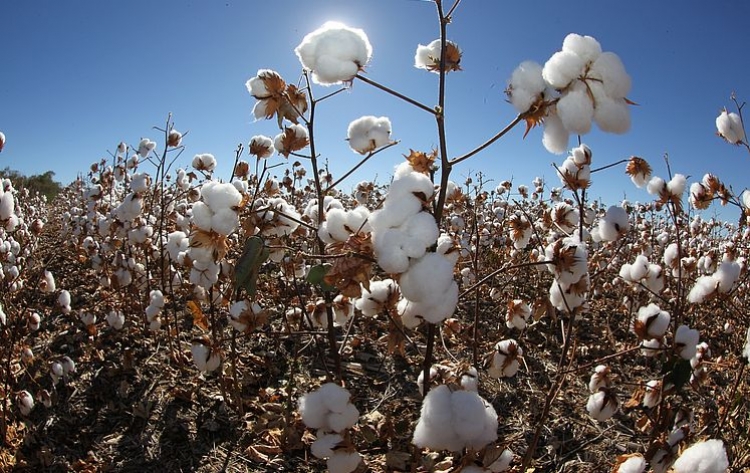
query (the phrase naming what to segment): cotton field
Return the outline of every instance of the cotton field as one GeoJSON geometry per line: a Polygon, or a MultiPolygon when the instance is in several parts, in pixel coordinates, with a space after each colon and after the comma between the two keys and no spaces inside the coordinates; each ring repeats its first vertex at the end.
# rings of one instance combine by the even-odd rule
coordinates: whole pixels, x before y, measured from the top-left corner
{"type": "MultiPolygon", "coordinates": [[[[179,132],[179,117],[170,117],[149,137],[123,140],[110,158],[95,162],[52,203],[4,179],[0,188],[0,353],[3,399],[1,469],[24,471],[324,471],[499,472],[504,471],[723,472],[750,469],[750,384],[746,368],[750,358],[749,234],[750,194],[725,186],[720,175],[690,176],[635,155],[613,163],[585,142],[589,132],[626,134],[631,125],[631,79],[621,59],[593,37],[570,33],[551,57],[521,63],[507,80],[506,96],[518,117],[473,150],[456,157],[448,151],[445,94],[432,107],[377,82],[377,70],[368,66],[376,48],[362,29],[329,21],[304,37],[293,52],[304,71],[301,77],[285,77],[262,63],[245,83],[255,119],[279,125],[277,136],[255,135],[237,149],[230,176],[218,175],[216,155],[190,151],[190,135],[179,132]],[[386,183],[331,174],[319,159],[315,114],[341,91],[359,88],[370,87],[435,117],[436,149],[409,150],[386,183]],[[526,140],[541,140],[555,164],[555,180],[512,183],[511,175],[458,177],[453,168],[484,151],[516,126],[526,127],[526,140]],[[650,202],[599,202],[596,173],[622,173],[649,192],[650,202]],[[736,219],[728,224],[699,211],[721,205],[736,219]]],[[[395,147],[396,121],[364,111],[342,132],[360,164],[395,147]]],[[[447,40],[445,31],[415,47],[414,66],[442,84],[461,71],[461,45],[447,40]]],[[[749,151],[740,102],[733,101],[717,116],[715,133],[740,155],[749,151]]],[[[449,22],[441,2],[435,2],[443,27],[449,22]]]]}

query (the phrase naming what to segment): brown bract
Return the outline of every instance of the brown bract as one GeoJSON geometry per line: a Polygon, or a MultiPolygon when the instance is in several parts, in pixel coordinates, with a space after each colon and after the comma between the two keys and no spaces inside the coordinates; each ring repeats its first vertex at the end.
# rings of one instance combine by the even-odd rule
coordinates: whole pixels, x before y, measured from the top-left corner
{"type": "Polygon", "coordinates": [[[417,151],[410,149],[409,155],[405,155],[406,160],[411,164],[412,168],[417,172],[425,174],[429,174],[435,167],[434,163],[437,156],[437,150],[432,150],[429,154],[421,151],[417,151]]]}
{"type": "Polygon", "coordinates": [[[286,157],[288,157],[290,153],[301,150],[309,144],[308,136],[298,136],[295,132],[293,128],[286,127],[283,132],[281,140],[282,148],[278,151],[286,157]]]}
{"type": "Polygon", "coordinates": [[[228,250],[228,244],[226,236],[225,236],[213,231],[206,231],[199,228],[194,228],[190,235],[190,247],[197,248],[206,248],[211,250],[214,261],[220,261],[226,254],[228,250]]]}
{"type": "Polygon", "coordinates": [[[346,256],[334,259],[332,266],[324,278],[326,283],[339,289],[342,295],[353,298],[361,296],[363,286],[368,291],[372,268],[373,250],[370,234],[355,233],[351,235],[346,242],[338,242],[328,245],[327,249],[329,254],[345,254],[346,256]]]}
{"type": "MultiPolygon", "coordinates": [[[[449,41],[446,42],[445,61],[445,71],[448,72],[461,70],[460,63],[462,54],[457,45],[449,41]]],[[[433,63],[427,66],[428,71],[439,72],[441,60],[440,57],[430,57],[431,62],[433,63]]]]}
{"type": "Polygon", "coordinates": [[[642,158],[636,156],[632,156],[628,162],[626,169],[626,174],[632,177],[640,176],[644,179],[651,175],[652,170],[650,166],[647,161],[642,158]]]}

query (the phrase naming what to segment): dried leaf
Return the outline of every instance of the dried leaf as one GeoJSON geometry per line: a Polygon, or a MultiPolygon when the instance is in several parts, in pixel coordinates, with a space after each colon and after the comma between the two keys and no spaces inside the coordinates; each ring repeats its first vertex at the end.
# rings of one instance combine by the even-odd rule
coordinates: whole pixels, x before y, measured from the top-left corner
{"type": "Polygon", "coordinates": [[[196,302],[191,300],[187,302],[186,307],[190,312],[192,316],[192,321],[194,326],[197,327],[205,332],[209,331],[208,319],[202,311],[200,307],[196,302]]]}

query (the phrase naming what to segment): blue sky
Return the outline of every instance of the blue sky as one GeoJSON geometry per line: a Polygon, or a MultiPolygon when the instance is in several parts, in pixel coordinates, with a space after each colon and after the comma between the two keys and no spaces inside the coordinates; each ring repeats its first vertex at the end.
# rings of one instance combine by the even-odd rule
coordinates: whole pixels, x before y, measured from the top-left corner
{"type": "MultiPolygon", "coordinates": [[[[136,146],[140,138],[163,139],[153,126],[162,126],[171,111],[178,131],[189,131],[180,164],[187,166],[195,153],[212,152],[219,160],[218,176],[228,178],[236,145],[257,134],[276,135],[275,121],[254,122],[251,113],[254,102],[243,84],[261,68],[275,69],[290,82],[297,82],[301,68],[293,51],[305,34],[332,19],[366,30],[374,51],[367,76],[431,106],[437,101],[437,76],[412,67],[416,47],[439,37],[434,4],[419,0],[273,1],[93,1],[25,0],[5,3],[0,26],[0,129],[8,138],[0,157],[0,164],[30,174],[53,170],[58,180],[67,184],[123,141],[136,146]]],[[[658,175],[667,176],[663,156],[668,152],[672,169],[698,179],[712,171],[738,191],[750,186],[749,153],[725,143],[715,135],[715,118],[734,90],[739,98],[750,100],[750,64],[747,60],[749,3],[737,0],[666,2],[518,2],[463,0],[449,27],[449,37],[463,49],[462,72],[449,74],[447,102],[448,148],[452,157],[464,153],[495,133],[516,115],[502,93],[513,70],[523,60],[532,59],[543,64],[571,31],[596,37],[605,49],[619,54],[633,80],[632,130],[624,135],[608,135],[595,128],[582,139],[594,150],[594,168],[635,154],[648,160],[658,175]]],[[[379,155],[342,186],[347,191],[360,180],[374,178],[387,183],[393,167],[410,148],[427,151],[438,144],[434,119],[429,115],[357,81],[352,89],[318,106],[317,149],[336,177],[359,160],[345,142],[347,123],[363,115],[389,116],[393,124],[393,137],[402,143],[379,155]]],[[[551,164],[565,158],[547,153],[541,144],[541,130],[532,130],[524,141],[522,125],[483,153],[454,169],[453,179],[460,182],[472,172],[481,171],[496,183],[507,178],[528,185],[535,176],[544,176],[550,185],[559,185],[551,164]]],[[[645,202],[649,196],[631,184],[622,167],[594,175],[592,193],[613,204],[624,197],[645,202]]],[[[316,86],[314,93],[320,97],[333,89],[316,86]]]]}

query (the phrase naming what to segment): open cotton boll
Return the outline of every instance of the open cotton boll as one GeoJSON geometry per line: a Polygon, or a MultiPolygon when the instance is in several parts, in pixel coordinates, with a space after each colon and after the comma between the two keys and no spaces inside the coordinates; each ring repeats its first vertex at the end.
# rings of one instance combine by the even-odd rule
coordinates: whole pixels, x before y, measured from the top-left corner
{"type": "Polygon", "coordinates": [[[123,328],[125,321],[125,317],[123,311],[112,310],[107,314],[106,318],[107,324],[115,330],[120,330],[123,328]]]}
{"type": "Polygon", "coordinates": [[[156,143],[147,138],[143,138],[139,143],[138,148],[138,155],[142,158],[146,158],[150,152],[154,150],[156,146],[156,143]]]}
{"type": "Polygon", "coordinates": [[[330,473],[350,473],[357,469],[362,459],[361,455],[355,451],[350,451],[338,450],[332,453],[334,454],[327,459],[327,466],[330,473]]]}
{"type": "Polygon", "coordinates": [[[573,88],[562,95],[557,104],[557,114],[566,130],[570,133],[581,135],[588,133],[591,129],[592,121],[594,114],[594,105],[583,83],[577,82],[573,88]]]}
{"type": "Polygon", "coordinates": [[[323,459],[330,458],[334,453],[334,448],[343,441],[343,437],[338,434],[324,434],[319,436],[311,445],[311,452],[315,457],[323,459]]]}
{"type": "Polygon", "coordinates": [[[48,270],[44,270],[42,283],[40,284],[40,288],[43,292],[48,293],[53,293],[56,289],[56,285],[54,277],[52,273],[48,270]]]}
{"type": "Polygon", "coordinates": [[[629,104],[623,99],[612,99],[607,96],[597,99],[596,105],[593,116],[593,119],[601,130],[606,132],[618,134],[623,134],[629,131],[631,126],[631,118],[629,104]]]}
{"type": "Polygon", "coordinates": [[[347,139],[352,150],[360,154],[366,154],[390,143],[391,125],[390,119],[386,117],[364,116],[351,122],[348,127],[347,132],[347,139]]]}
{"type": "Polygon", "coordinates": [[[590,416],[597,421],[605,421],[611,418],[616,412],[618,408],[618,402],[613,392],[606,389],[602,389],[588,397],[586,408],[590,416]]]}
{"type": "Polygon", "coordinates": [[[589,72],[589,76],[594,79],[599,79],[607,95],[614,99],[620,99],[625,97],[630,91],[632,85],[632,81],[625,68],[620,58],[616,53],[610,52],[602,52],[592,64],[589,72]]]}
{"type": "Polygon", "coordinates": [[[66,290],[62,290],[59,295],[58,298],[58,304],[61,306],[67,306],[69,307],[71,303],[71,298],[70,293],[66,290]]]}
{"type": "Polygon", "coordinates": [[[646,460],[642,455],[638,454],[633,454],[635,455],[629,456],[617,465],[617,470],[613,473],[643,473],[646,468],[646,460]]]}
{"type": "Polygon", "coordinates": [[[221,183],[214,181],[208,181],[203,186],[201,190],[201,196],[203,201],[215,212],[220,210],[229,209],[236,207],[242,202],[242,194],[231,183],[221,183]]]}
{"type": "Polygon", "coordinates": [[[402,275],[399,281],[402,294],[410,300],[418,302],[425,301],[431,298],[435,298],[442,294],[448,287],[453,280],[453,268],[448,260],[435,253],[428,253],[412,264],[408,270],[402,275]]]}
{"type": "Polygon", "coordinates": [[[647,187],[647,191],[649,194],[658,196],[666,186],[666,181],[658,176],[653,176],[648,182],[647,187]]]}
{"type": "Polygon", "coordinates": [[[4,192],[0,198],[0,219],[4,220],[8,220],[13,216],[15,205],[14,197],[12,192],[4,192]]]}
{"type": "Polygon", "coordinates": [[[697,442],[682,452],[680,456],[675,462],[673,466],[675,473],[723,473],[727,471],[729,467],[729,463],[724,445],[722,441],[717,439],[712,439],[701,442],[697,442]]]}
{"type": "Polygon", "coordinates": [[[586,62],[593,62],[599,57],[602,52],[601,44],[594,38],[590,36],[584,36],[574,33],[570,33],[564,39],[562,47],[562,51],[568,51],[574,53],[580,57],[586,62]]]}
{"type": "Polygon", "coordinates": [[[740,144],[745,138],[745,134],[741,119],[738,114],[733,112],[729,113],[725,108],[715,121],[718,134],[728,142],[732,144],[740,144]]]}
{"type": "Polygon", "coordinates": [[[453,426],[456,432],[466,447],[478,450],[497,439],[497,429],[498,425],[497,414],[494,408],[474,391],[461,390],[451,393],[451,405],[453,413],[453,426]]]}
{"type": "Polygon", "coordinates": [[[420,417],[413,435],[412,443],[421,448],[430,448],[434,450],[446,450],[457,451],[464,447],[452,427],[451,390],[445,385],[441,385],[430,390],[423,401],[420,417]]]}
{"type": "Polygon", "coordinates": [[[707,297],[713,294],[718,288],[718,282],[713,275],[708,275],[704,276],[700,276],[696,281],[695,284],[688,294],[688,302],[695,304],[699,304],[705,301],[707,297]]]}
{"type": "Polygon", "coordinates": [[[681,358],[689,360],[695,356],[700,337],[699,331],[691,328],[685,325],[680,325],[675,332],[674,340],[675,348],[681,358]]]}
{"type": "Polygon", "coordinates": [[[192,161],[192,165],[196,170],[208,173],[212,173],[216,169],[217,162],[215,158],[212,154],[208,153],[195,155],[192,161]]]}
{"type": "Polygon", "coordinates": [[[671,180],[667,184],[667,189],[670,194],[676,196],[681,196],[685,191],[687,183],[687,179],[685,175],[677,173],[673,176],[671,180]]]}
{"type": "Polygon", "coordinates": [[[514,339],[508,339],[498,342],[495,346],[492,363],[487,373],[494,378],[507,377],[511,377],[516,374],[520,366],[519,359],[523,354],[523,351],[514,339]]]}
{"type": "Polygon", "coordinates": [[[640,307],[635,321],[633,330],[641,339],[657,339],[663,336],[668,328],[671,317],[669,313],[660,309],[656,304],[651,303],[646,306],[640,307]]]}
{"type": "Polygon", "coordinates": [[[603,241],[614,241],[629,231],[630,226],[627,211],[623,208],[619,206],[610,206],[604,216],[599,222],[599,235],[603,241]]]}
{"type": "Polygon", "coordinates": [[[214,231],[222,235],[229,235],[235,231],[239,224],[239,217],[237,212],[231,209],[222,209],[217,211],[212,215],[210,228],[214,231]]]}
{"type": "Polygon", "coordinates": [[[531,107],[542,95],[546,87],[542,74],[542,66],[534,61],[523,61],[512,73],[509,83],[507,94],[510,102],[515,107],[517,111],[522,113],[528,111],[531,107]]]}
{"type": "Polygon", "coordinates": [[[562,50],[554,53],[544,65],[542,73],[544,80],[551,86],[556,89],[564,89],[575,79],[580,75],[585,64],[585,60],[577,54],[571,51],[562,50]]]}
{"type": "Polygon", "coordinates": [[[561,154],[567,151],[570,134],[568,130],[565,127],[562,121],[555,111],[548,114],[543,123],[544,126],[542,142],[545,148],[550,152],[554,154],[561,154]]]}
{"type": "Polygon", "coordinates": [[[347,210],[335,208],[326,213],[326,220],[320,224],[318,235],[324,243],[333,243],[337,241],[346,241],[349,237],[351,233],[347,228],[347,210]]]}
{"type": "Polygon", "coordinates": [[[718,284],[718,288],[720,292],[725,293],[729,292],[739,278],[742,270],[741,265],[735,261],[725,260],[719,266],[717,270],[713,275],[715,280],[718,284]]]}
{"type": "Polygon", "coordinates": [[[372,54],[372,48],[364,31],[356,28],[351,28],[341,23],[330,21],[314,31],[306,35],[300,44],[295,48],[295,52],[304,68],[313,72],[313,82],[323,85],[331,85],[351,81],[354,77],[369,61],[372,54]]]}
{"type": "Polygon", "coordinates": [[[594,372],[591,376],[588,387],[591,394],[598,392],[601,388],[605,388],[609,387],[610,383],[610,376],[611,372],[609,368],[605,365],[597,365],[594,372]]]}

